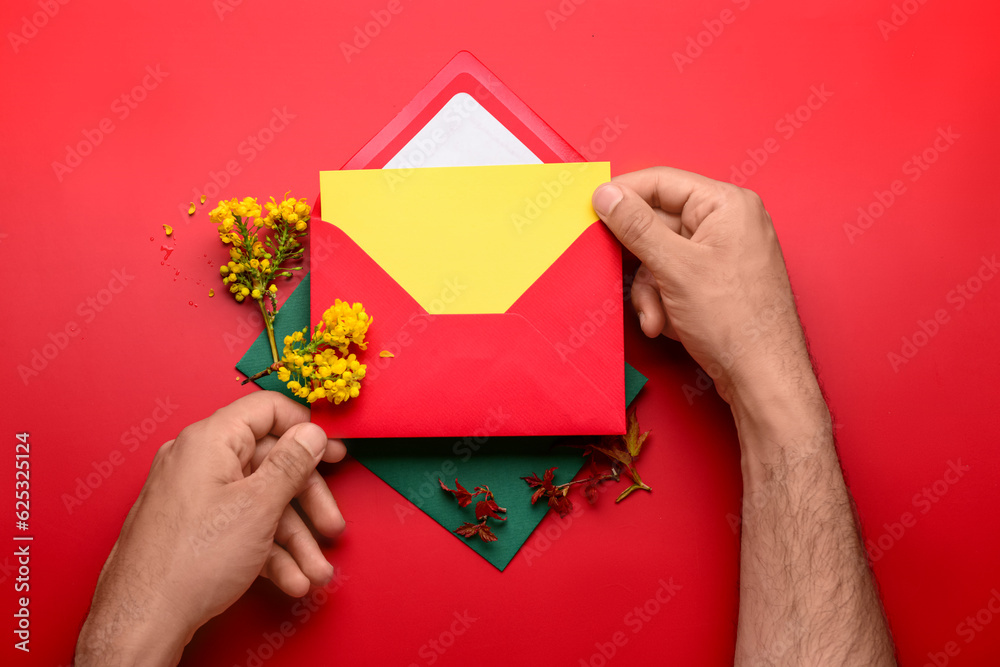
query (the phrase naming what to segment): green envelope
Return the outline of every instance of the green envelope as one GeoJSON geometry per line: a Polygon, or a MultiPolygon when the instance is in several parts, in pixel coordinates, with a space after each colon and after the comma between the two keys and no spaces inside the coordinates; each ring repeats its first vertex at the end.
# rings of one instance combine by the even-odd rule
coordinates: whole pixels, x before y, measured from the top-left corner
{"type": "MultiPolygon", "coordinates": [[[[452,489],[456,478],[471,492],[475,486],[489,485],[499,505],[507,509],[507,520],[488,522],[499,539],[487,544],[478,538],[467,539],[451,533],[501,571],[506,567],[548,511],[546,503],[530,504],[531,492],[521,477],[536,473],[540,476],[549,468],[557,466],[556,483],[568,482],[578,473],[584,461],[579,449],[554,447],[558,437],[505,437],[479,438],[460,438],[354,439],[346,442],[350,454],[414,505],[451,532],[465,521],[475,522],[473,507],[460,508],[452,495],[442,490],[438,484],[439,477],[452,489]]],[[[308,274],[282,306],[273,326],[278,344],[286,335],[309,326],[309,278],[308,274]]],[[[266,335],[263,331],[235,367],[249,377],[273,363],[266,335]]],[[[626,363],[625,371],[626,405],[630,404],[648,379],[626,363]]],[[[292,395],[273,373],[257,381],[259,387],[292,395]]],[[[401,521],[413,510],[407,503],[398,503],[396,510],[401,521]]],[[[578,502],[585,502],[580,494],[578,502]]]]}

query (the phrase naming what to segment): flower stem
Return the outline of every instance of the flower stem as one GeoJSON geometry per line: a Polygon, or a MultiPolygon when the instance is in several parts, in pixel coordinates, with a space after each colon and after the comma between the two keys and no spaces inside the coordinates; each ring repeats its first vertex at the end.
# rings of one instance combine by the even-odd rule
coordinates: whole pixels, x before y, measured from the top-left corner
{"type": "Polygon", "coordinates": [[[265,307],[262,298],[258,302],[265,323],[274,364],[279,361],[273,328],[273,322],[265,307]]]}
{"type": "Polygon", "coordinates": [[[244,385],[252,381],[255,381],[279,369],[283,364],[280,362],[276,362],[263,370],[251,376],[244,380],[241,384],[244,385]]]}
{"type": "Polygon", "coordinates": [[[597,481],[598,483],[610,480],[619,481],[620,477],[616,474],[606,474],[597,476],[579,479],[555,486],[556,489],[567,489],[576,484],[588,483],[590,482],[597,481]]]}

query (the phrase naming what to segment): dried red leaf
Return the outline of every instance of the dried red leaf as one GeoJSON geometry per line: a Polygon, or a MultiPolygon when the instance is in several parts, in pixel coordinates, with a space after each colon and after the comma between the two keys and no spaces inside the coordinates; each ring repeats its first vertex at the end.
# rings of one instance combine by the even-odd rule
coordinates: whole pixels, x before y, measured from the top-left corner
{"type": "Polygon", "coordinates": [[[617,476],[609,477],[604,475],[591,478],[585,486],[584,493],[587,500],[590,504],[594,504],[596,502],[598,495],[598,487],[603,483],[612,479],[618,481],[617,476]]]}
{"type": "Polygon", "coordinates": [[[547,470],[540,480],[535,472],[529,477],[521,477],[531,487],[536,489],[532,496],[532,504],[536,503],[541,497],[547,497],[549,506],[557,511],[562,518],[568,515],[573,509],[572,501],[567,497],[568,491],[568,486],[564,485],[557,486],[553,484],[554,478],[554,471],[558,468],[554,467],[547,470]]]}
{"type": "Polygon", "coordinates": [[[497,537],[489,527],[484,524],[480,524],[479,537],[484,542],[492,542],[499,541],[497,537]]]}
{"type": "Polygon", "coordinates": [[[537,488],[532,497],[532,504],[535,504],[540,498],[545,497],[550,498],[549,504],[552,505],[551,499],[559,493],[553,482],[554,478],[554,471],[558,468],[554,467],[547,470],[541,479],[534,473],[529,477],[521,477],[532,488],[537,488]]]}
{"type": "Polygon", "coordinates": [[[532,473],[530,477],[520,477],[532,488],[543,487],[543,483],[536,473],[532,473]]]}
{"type": "Polygon", "coordinates": [[[588,458],[588,465],[591,477],[598,477],[601,473],[598,466],[598,463],[595,456],[593,456],[593,450],[587,448],[584,452],[584,456],[588,458]]]}
{"type": "Polygon", "coordinates": [[[457,529],[454,532],[466,538],[470,538],[478,535],[483,542],[494,542],[498,540],[497,536],[493,532],[485,523],[475,523],[465,522],[457,529]]]}
{"type": "Polygon", "coordinates": [[[621,472],[625,473],[632,483],[615,501],[619,502],[636,490],[652,490],[641,479],[635,466],[635,462],[650,431],[640,433],[636,414],[633,410],[628,419],[626,434],[619,436],[606,436],[597,442],[588,443],[573,441],[563,444],[567,446],[582,448],[584,457],[589,457],[589,477],[558,485],[554,484],[554,467],[547,470],[543,477],[539,478],[536,473],[522,478],[533,490],[532,505],[542,498],[547,498],[548,505],[564,517],[572,511],[573,503],[568,497],[570,488],[577,484],[585,484],[584,495],[591,504],[596,501],[600,484],[610,480],[619,481],[621,472]],[[599,464],[609,467],[609,472],[600,472],[599,464]]]}
{"type": "Polygon", "coordinates": [[[554,472],[558,467],[552,467],[546,471],[541,479],[533,472],[530,477],[524,477],[520,478],[528,483],[529,487],[542,487],[550,489],[553,488],[554,472]]]}
{"type": "Polygon", "coordinates": [[[506,517],[500,515],[506,513],[506,509],[499,506],[488,486],[475,486],[472,494],[455,479],[457,490],[450,489],[439,479],[439,483],[442,489],[454,495],[462,508],[469,505],[475,497],[482,495],[484,499],[477,502],[475,509],[477,523],[466,522],[452,532],[468,538],[478,535],[483,542],[494,542],[499,539],[487,525],[489,518],[505,521],[506,517]]]}
{"type": "Polygon", "coordinates": [[[476,523],[465,522],[458,528],[452,531],[464,537],[472,537],[478,534],[480,528],[480,524],[476,523]]]}
{"type": "Polygon", "coordinates": [[[457,489],[451,489],[444,484],[439,477],[439,483],[442,489],[453,494],[456,498],[460,507],[466,507],[472,502],[473,496],[470,492],[461,485],[456,478],[455,482],[457,489]]]}
{"type": "Polygon", "coordinates": [[[506,520],[506,517],[501,516],[497,513],[506,513],[505,508],[501,508],[492,498],[477,502],[475,512],[478,520],[483,521],[485,517],[490,517],[499,520],[506,520]]]}
{"type": "Polygon", "coordinates": [[[573,509],[573,504],[567,495],[558,494],[550,496],[548,502],[549,506],[557,512],[562,519],[571,513],[573,509]]]}

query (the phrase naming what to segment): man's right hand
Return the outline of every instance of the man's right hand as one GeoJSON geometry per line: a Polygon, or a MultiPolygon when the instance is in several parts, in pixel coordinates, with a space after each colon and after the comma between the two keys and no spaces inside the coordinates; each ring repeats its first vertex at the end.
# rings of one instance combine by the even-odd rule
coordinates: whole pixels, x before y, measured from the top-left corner
{"type": "Polygon", "coordinates": [[[595,190],[592,202],[597,213],[622,243],[643,262],[632,284],[632,300],[645,335],[654,337],[662,333],[680,341],[694,358],[714,379],[720,394],[730,405],[746,391],[766,393],[814,377],[778,241],[770,217],[758,196],[750,191],[682,170],[665,167],[655,167],[619,176],[595,190]]]}
{"type": "Polygon", "coordinates": [[[681,341],[692,356],[715,379],[720,395],[731,404],[741,442],[744,497],[741,528],[740,608],[734,665],[783,664],[894,665],[893,645],[867,563],[834,445],[830,416],[811,365],[779,245],[770,217],[754,193],[681,170],[659,167],[623,175],[595,190],[592,205],[605,223],[643,263],[632,285],[632,299],[645,334],[652,337],[664,333],[681,341]]]}

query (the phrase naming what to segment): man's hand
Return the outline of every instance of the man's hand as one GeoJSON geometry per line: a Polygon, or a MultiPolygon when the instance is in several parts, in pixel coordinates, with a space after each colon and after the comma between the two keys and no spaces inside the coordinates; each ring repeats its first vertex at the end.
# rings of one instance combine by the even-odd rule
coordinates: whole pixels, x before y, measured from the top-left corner
{"type": "Polygon", "coordinates": [[[342,442],[328,439],[318,426],[308,423],[308,409],[276,392],[255,392],[188,427],[158,450],[145,484],[100,575],[91,611],[82,629],[77,649],[77,665],[113,665],[142,664],[175,664],[196,629],[229,606],[245,592],[258,575],[266,576],[289,595],[302,596],[312,587],[326,584],[334,572],[305,521],[290,503],[294,497],[314,528],[326,536],[336,536],[345,524],[326,483],[314,469],[319,461],[340,461],[347,452],[342,442]]]}
{"type": "Polygon", "coordinates": [[[662,333],[681,341],[696,361],[712,376],[722,397],[731,403],[747,384],[756,391],[765,380],[767,385],[813,375],[778,240],[769,216],[757,194],[682,170],[661,167],[625,174],[598,188],[593,197],[594,209],[625,246],[643,261],[632,285],[632,300],[645,335],[654,337],[662,333]]]}
{"type": "Polygon", "coordinates": [[[836,454],[829,413],[811,365],[778,241],[769,215],[755,193],[676,169],[654,168],[621,176],[595,190],[593,206],[604,222],[643,263],[632,286],[632,299],[645,334],[652,337],[663,333],[678,339],[715,381],[719,392],[732,408],[740,438],[743,475],[740,599],[735,661],[736,665],[895,665],[892,643],[862,548],[849,495],[836,454]]]}

